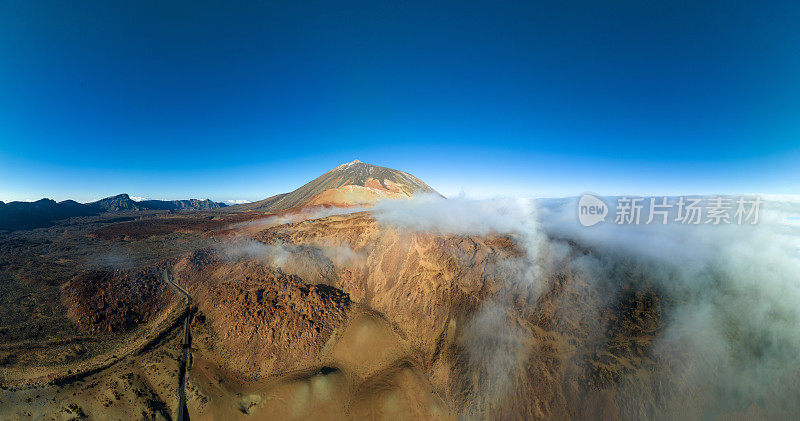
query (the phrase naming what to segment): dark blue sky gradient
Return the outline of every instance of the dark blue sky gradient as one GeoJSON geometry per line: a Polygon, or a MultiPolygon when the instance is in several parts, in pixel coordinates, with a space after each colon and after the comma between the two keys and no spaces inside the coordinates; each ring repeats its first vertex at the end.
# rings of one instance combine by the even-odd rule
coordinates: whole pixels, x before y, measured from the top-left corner
{"type": "Polygon", "coordinates": [[[113,2],[5,1],[0,22],[0,200],[50,198],[86,201],[121,192],[153,198],[259,199],[294,188],[338,164],[355,159],[409,171],[446,194],[490,195],[515,193],[552,196],[592,191],[603,194],[800,193],[800,2],[679,2],[461,2],[180,2],[148,1],[113,2]]]}

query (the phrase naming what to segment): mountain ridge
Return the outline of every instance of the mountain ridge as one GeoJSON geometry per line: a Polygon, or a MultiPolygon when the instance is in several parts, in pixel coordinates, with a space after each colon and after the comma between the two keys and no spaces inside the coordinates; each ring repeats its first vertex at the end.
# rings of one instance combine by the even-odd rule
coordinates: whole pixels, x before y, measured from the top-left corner
{"type": "Polygon", "coordinates": [[[46,227],[52,225],[53,221],[80,216],[90,216],[108,212],[152,210],[182,211],[187,210],[211,210],[226,207],[226,204],[214,202],[209,199],[202,200],[194,199],[165,201],[161,200],[153,200],[135,201],[127,194],[123,193],[87,203],[81,203],[68,199],[60,202],[47,198],[40,199],[33,202],[12,201],[8,203],[0,202],[0,230],[19,230],[46,227]]]}
{"type": "Polygon", "coordinates": [[[214,202],[209,199],[202,200],[196,199],[166,200],[146,200],[136,201],[130,198],[128,194],[123,193],[118,195],[112,196],[92,202],[86,204],[98,207],[111,211],[116,210],[209,210],[222,208],[228,206],[220,202],[214,202]]]}

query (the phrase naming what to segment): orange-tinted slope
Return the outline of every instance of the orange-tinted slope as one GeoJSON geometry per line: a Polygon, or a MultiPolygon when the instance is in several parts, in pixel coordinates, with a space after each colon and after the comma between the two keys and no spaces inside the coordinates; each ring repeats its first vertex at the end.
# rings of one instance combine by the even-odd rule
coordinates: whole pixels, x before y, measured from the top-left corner
{"type": "Polygon", "coordinates": [[[420,193],[428,193],[437,194],[432,188],[416,177],[403,171],[368,164],[356,160],[340,165],[297,189],[289,193],[274,196],[261,201],[240,205],[233,206],[229,210],[242,211],[247,210],[274,211],[320,204],[334,204],[342,206],[352,206],[367,203],[374,203],[376,199],[387,198],[407,198],[420,193]],[[347,186],[353,186],[348,188],[342,189],[347,186]]]}

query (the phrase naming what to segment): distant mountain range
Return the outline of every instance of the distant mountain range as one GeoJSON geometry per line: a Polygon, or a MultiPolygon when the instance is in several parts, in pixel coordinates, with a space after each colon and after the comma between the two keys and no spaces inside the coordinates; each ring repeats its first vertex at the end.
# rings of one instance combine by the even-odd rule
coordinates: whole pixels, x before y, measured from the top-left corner
{"type": "Polygon", "coordinates": [[[392,199],[409,198],[415,194],[424,193],[439,194],[420,179],[403,171],[372,165],[354,159],[354,161],[340,165],[293,191],[273,196],[260,201],[232,206],[230,210],[245,211],[275,211],[319,205],[340,206],[354,206],[371,204],[380,199],[392,199]]]}
{"type": "Polygon", "coordinates": [[[84,204],[71,200],[67,200],[59,202],[46,198],[33,202],[16,202],[5,203],[0,200],[0,230],[10,230],[29,229],[50,226],[55,221],[71,217],[95,215],[107,212],[147,210],[168,210],[172,211],[193,210],[208,210],[217,209],[227,206],[223,203],[214,202],[208,199],[204,200],[195,199],[166,201],[160,200],[153,200],[135,201],[127,194],[121,194],[84,204]]]}

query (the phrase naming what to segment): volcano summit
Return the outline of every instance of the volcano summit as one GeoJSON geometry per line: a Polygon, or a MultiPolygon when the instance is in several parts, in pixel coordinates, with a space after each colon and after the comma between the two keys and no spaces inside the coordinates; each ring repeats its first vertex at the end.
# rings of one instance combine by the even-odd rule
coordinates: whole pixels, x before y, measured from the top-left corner
{"type": "Polygon", "coordinates": [[[437,193],[429,186],[415,176],[402,171],[364,163],[357,160],[340,165],[291,192],[277,195],[257,202],[233,206],[230,210],[278,211],[320,205],[343,207],[370,205],[381,199],[396,199],[409,198],[418,193],[437,193]]]}

